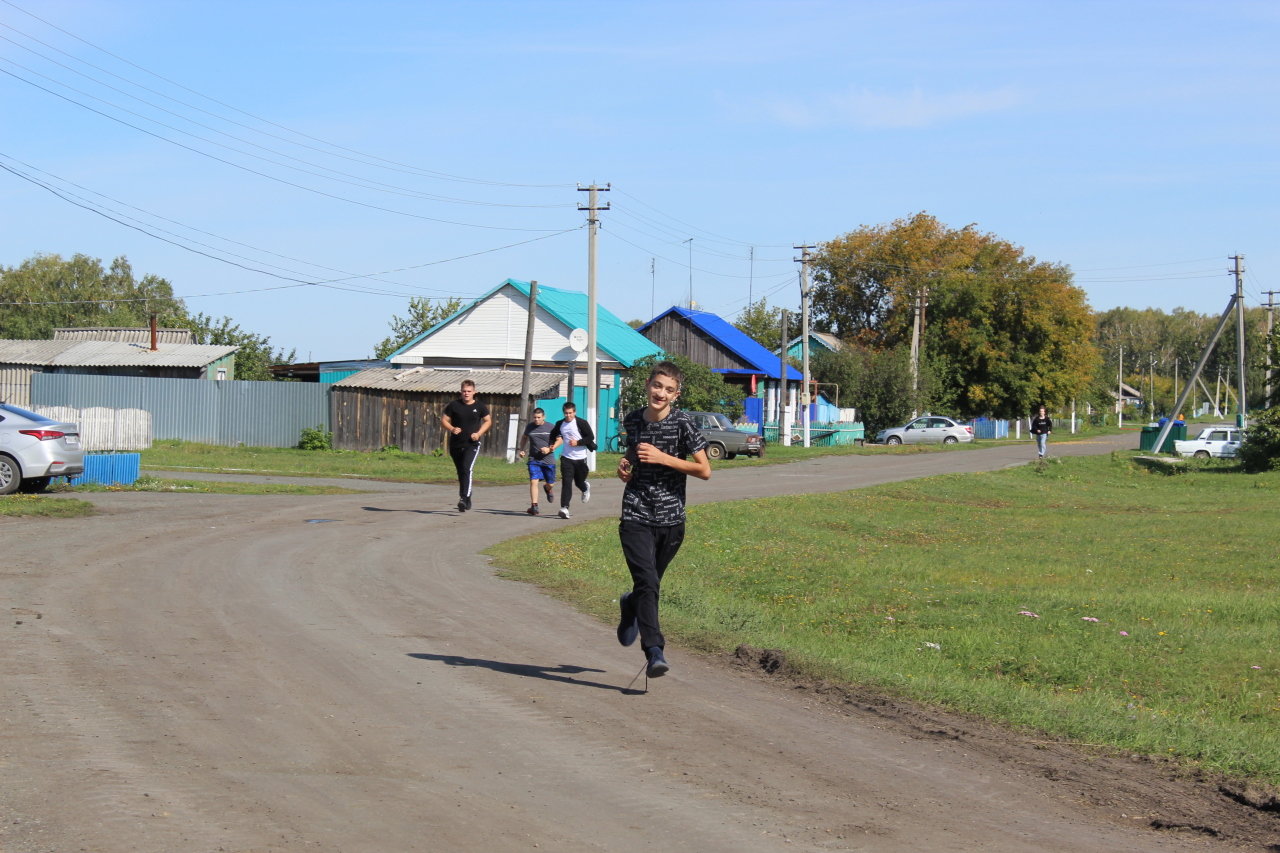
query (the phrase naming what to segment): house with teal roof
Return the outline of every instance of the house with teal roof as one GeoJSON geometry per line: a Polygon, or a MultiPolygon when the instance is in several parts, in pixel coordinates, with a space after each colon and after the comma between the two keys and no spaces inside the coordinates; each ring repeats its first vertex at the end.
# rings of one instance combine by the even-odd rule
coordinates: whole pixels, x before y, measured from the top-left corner
{"type": "MultiPolygon", "coordinates": [[[[530,288],[529,282],[509,279],[410,341],[386,358],[395,367],[426,366],[447,369],[523,371],[530,288]]],[[[533,344],[533,370],[538,373],[560,373],[563,377],[553,395],[537,401],[551,421],[560,418],[560,407],[571,393],[580,413],[585,415],[587,398],[586,353],[577,354],[569,344],[569,334],[575,329],[587,329],[587,294],[538,285],[533,344]],[[569,365],[573,365],[573,388],[569,387],[569,365]]],[[[597,308],[597,362],[600,376],[599,407],[602,437],[615,433],[622,413],[617,411],[622,374],[639,359],[662,350],[599,304],[597,308]]],[[[478,397],[484,398],[484,388],[477,388],[478,397]]]]}

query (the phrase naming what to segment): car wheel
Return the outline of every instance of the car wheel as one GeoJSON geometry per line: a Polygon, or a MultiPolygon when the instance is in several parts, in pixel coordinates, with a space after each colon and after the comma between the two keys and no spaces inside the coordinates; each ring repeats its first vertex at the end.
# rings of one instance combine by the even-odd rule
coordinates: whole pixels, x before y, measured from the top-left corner
{"type": "Polygon", "coordinates": [[[20,468],[16,461],[8,455],[0,454],[0,495],[8,495],[17,491],[22,483],[20,468]]]}
{"type": "Polygon", "coordinates": [[[725,455],[725,449],[723,445],[716,443],[710,443],[707,449],[707,454],[710,459],[717,460],[723,458],[725,455]]]}
{"type": "Polygon", "coordinates": [[[731,460],[735,459],[738,454],[736,453],[726,453],[725,459],[730,460],[731,460]]]}
{"type": "Polygon", "coordinates": [[[943,441],[944,444],[949,445],[958,444],[958,438],[954,436],[946,436],[943,441]]]}
{"type": "Polygon", "coordinates": [[[887,446],[897,446],[902,444],[901,438],[897,436],[890,436],[886,441],[887,446]]]}
{"type": "Polygon", "coordinates": [[[1210,453],[1205,450],[1199,450],[1194,453],[1195,458],[1210,458],[1210,453]]]}
{"type": "Polygon", "coordinates": [[[52,477],[38,477],[23,479],[20,484],[19,491],[25,493],[40,493],[45,491],[49,486],[52,480],[52,477]]]}

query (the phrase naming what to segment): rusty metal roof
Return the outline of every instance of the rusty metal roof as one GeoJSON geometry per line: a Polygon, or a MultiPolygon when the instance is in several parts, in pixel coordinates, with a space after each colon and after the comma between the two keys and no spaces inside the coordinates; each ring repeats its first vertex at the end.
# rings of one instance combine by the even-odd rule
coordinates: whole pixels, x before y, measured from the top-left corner
{"type": "Polygon", "coordinates": [[[0,364],[18,364],[60,366],[95,366],[102,367],[135,366],[202,368],[237,351],[238,347],[221,345],[174,344],[162,345],[155,351],[150,350],[148,345],[142,344],[108,341],[92,341],[0,340],[0,364]]]}
{"type": "MultiPolygon", "coordinates": [[[[53,341],[113,341],[118,342],[150,344],[150,327],[73,327],[73,328],[54,328],[53,341]]],[[[172,344],[190,344],[194,343],[192,330],[183,328],[170,329],[160,328],[157,331],[157,341],[159,345],[172,344]]]]}
{"type": "MultiPolygon", "coordinates": [[[[520,395],[522,385],[522,371],[442,369],[425,367],[415,367],[407,369],[378,368],[361,371],[336,383],[334,387],[347,387],[441,393],[458,392],[462,380],[469,379],[475,383],[478,397],[482,399],[487,395],[496,394],[520,395]]],[[[534,372],[531,376],[530,393],[538,397],[556,388],[564,377],[559,373],[534,372]]]]}

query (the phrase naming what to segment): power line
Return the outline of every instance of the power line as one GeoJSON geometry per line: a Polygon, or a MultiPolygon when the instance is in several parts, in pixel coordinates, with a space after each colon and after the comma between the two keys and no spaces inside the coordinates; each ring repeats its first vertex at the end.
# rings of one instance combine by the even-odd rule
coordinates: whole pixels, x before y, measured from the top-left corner
{"type": "MultiPolygon", "coordinates": [[[[616,239],[633,247],[639,249],[648,255],[660,258],[674,264],[681,265],[687,265],[652,251],[638,244],[634,243],[611,231],[606,231],[616,239]]],[[[747,279],[749,276],[730,274],[717,272],[701,268],[694,267],[693,270],[695,271],[728,278],[747,279]]],[[[792,275],[791,271],[762,277],[765,278],[775,278],[782,275],[792,275]]]]}
{"type": "MultiPolygon", "coordinates": [[[[734,240],[692,225],[667,214],[634,196],[621,190],[616,190],[622,194],[658,214],[687,227],[692,228],[705,234],[722,241],[743,246],[754,246],[766,248],[791,248],[785,244],[764,244],[753,242],[734,240]]],[[[0,0],[0,2],[9,2],[9,0],[0,0]]]]}
{"type": "MultiPolygon", "coordinates": [[[[496,186],[534,188],[561,188],[573,186],[567,183],[553,184],[529,184],[471,178],[420,168],[351,149],[298,131],[235,107],[161,75],[105,49],[28,11],[9,0],[0,0],[14,9],[96,50],[162,81],[240,114],[298,136],[337,149],[392,165],[416,170],[429,177],[460,182],[496,186]]],[[[147,88],[104,69],[98,69],[141,88],[147,88]]],[[[77,58],[79,62],[95,67],[84,61],[77,58]]]]}

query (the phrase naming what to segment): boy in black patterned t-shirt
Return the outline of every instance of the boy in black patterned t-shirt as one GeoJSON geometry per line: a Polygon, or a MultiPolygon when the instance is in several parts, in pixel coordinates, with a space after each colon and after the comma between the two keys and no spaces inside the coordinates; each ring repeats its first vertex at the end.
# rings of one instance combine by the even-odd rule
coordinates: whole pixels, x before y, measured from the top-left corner
{"type": "Polygon", "coordinates": [[[633,589],[619,598],[621,615],[617,633],[620,644],[630,646],[639,634],[647,660],[648,677],[663,676],[669,669],[663,653],[665,642],[659,626],[658,609],[661,580],[669,563],[675,558],[684,538],[686,481],[689,474],[707,481],[711,475],[706,440],[687,413],[670,408],[679,396],[683,375],[677,365],[665,360],[656,364],[646,385],[647,407],[628,414],[623,423],[628,451],[618,467],[617,476],[626,483],[618,535],[633,579],[633,589]]]}

